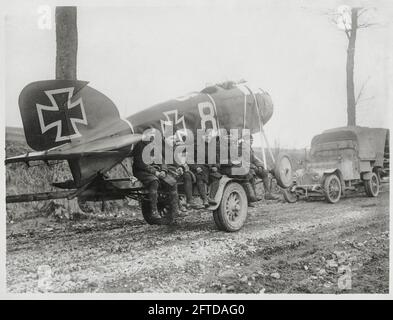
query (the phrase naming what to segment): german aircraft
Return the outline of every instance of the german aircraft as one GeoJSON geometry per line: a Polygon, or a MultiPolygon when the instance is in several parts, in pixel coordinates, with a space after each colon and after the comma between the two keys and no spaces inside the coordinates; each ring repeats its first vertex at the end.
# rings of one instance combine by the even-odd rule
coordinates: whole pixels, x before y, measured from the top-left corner
{"type": "MultiPolygon", "coordinates": [[[[67,160],[74,180],[53,183],[54,186],[68,191],[18,195],[13,195],[6,198],[7,203],[66,198],[70,199],[77,198],[84,201],[101,201],[121,199],[128,197],[143,200],[144,189],[128,176],[123,179],[108,179],[104,174],[130,156],[134,145],[142,140],[145,130],[152,129],[164,132],[169,126],[177,136],[188,130],[195,133],[198,129],[215,131],[247,128],[253,133],[261,133],[265,138],[263,127],[273,115],[273,103],[268,93],[259,88],[255,89],[245,82],[227,82],[206,87],[201,92],[195,92],[158,104],[125,118],[121,117],[115,104],[106,96],[88,85],[87,81],[69,80],[47,80],[30,83],[22,90],[18,100],[27,144],[35,151],[5,159],[6,164],[20,162],[62,160],[67,160]]],[[[215,221],[219,228],[229,231],[237,231],[243,225],[247,211],[247,200],[239,182],[232,178],[223,176],[218,189],[213,196],[218,204],[209,208],[215,212],[215,221]],[[231,195],[224,193],[228,186],[238,184],[235,190],[243,200],[242,213],[237,221],[225,223],[227,219],[223,203],[231,195]]],[[[284,156],[276,160],[275,176],[280,185],[287,188],[292,180],[289,157],[284,156]]],[[[266,157],[263,152],[264,163],[266,167],[266,157]]]]}

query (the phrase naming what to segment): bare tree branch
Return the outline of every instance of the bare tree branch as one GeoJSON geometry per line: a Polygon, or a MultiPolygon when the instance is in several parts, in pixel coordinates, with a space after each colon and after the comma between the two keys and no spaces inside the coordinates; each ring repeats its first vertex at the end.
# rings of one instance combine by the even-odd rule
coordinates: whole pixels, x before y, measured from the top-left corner
{"type": "Polygon", "coordinates": [[[369,11],[370,8],[361,8],[358,12],[358,17],[359,17],[364,13],[368,11],[369,11]]]}
{"type": "Polygon", "coordinates": [[[359,100],[358,102],[360,103],[365,101],[374,99],[376,97],[374,96],[369,96],[371,97],[364,98],[359,100]]]}
{"type": "Polygon", "coordinates": [[[350,37],[350,33],[349,30],[345,29],[345,33],[349,41],[350,37]]]}
{"type": "Polygon", "coordinates": [[[369,76],[364,82],[361,87],[358,94],[356,99],[355,102],[355,106],[358,105],[359,100],[362,95],[365,88],[367,84],[371,77],[369,76]]]}
{"type": "Polygon", "coordinates": [[[358,18],[359,22],[358,24],[358,28],[367,28],[372,26],[379,25],[379,23],[374,22],[376,21],[371,22],[367,21],[370,20],[371,16],[364,16],[364,18],[363,19],[359,19],[360,16],[373,10],[377,10],[376,9],[375,7],[368,7],[366,8],[360,8],[362,9],[358,11],[358,18]]]}
{"type": "MultiPolygon", "coordinates": [[[[323,13],[329,17],[329,21],[337,27],[339,21],[338,21],[341,16],[342,18],[342,15],[334,11],[330,10],[323,13]]],[[[348,39],[350,38],[350,29],[347,29],[345,23],[344,26],[345,30],[344,31],[348,39]]]]}
{"type": "Polygon", "coordinates": [[[336,14],[336,18],[335,22],[337,26],[338,22],[338,19],[341,17],[344,28],[344,31],[348,39],[350,39],[351,33],[351,29],[347,28],[347,26],[346,22],[344,18],[344,14],[340,14],[336,13],[335,16],[336,14]]]}
{"type": "Polygon", "coordinates": [[[326,14],[329,18],[329,21],[336,26],[337,26],[338,21],[337,20],[338,18],[336,13],[334,13],[331,12],[326,14]]]}
{"type": "Polygon", "coordinates": [[[376,23],[361,23],[363,24],[358,24],[358,28],[367,28],[375,25],[379,25],[376,23]]]}
{"type": "Polygon", "coordinates": [[[359,17],[363,14],[371,11],[372,10],[376,10],[376,7],[366,7],[368,8],[361,7],[361,8],[358,13],[358,17],[359,17]]]}

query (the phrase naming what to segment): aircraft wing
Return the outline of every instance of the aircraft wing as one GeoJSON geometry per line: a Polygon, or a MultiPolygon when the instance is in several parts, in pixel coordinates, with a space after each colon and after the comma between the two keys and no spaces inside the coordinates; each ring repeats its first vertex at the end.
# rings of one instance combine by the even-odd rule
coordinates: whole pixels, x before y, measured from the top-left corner
{"type": "Polygon", "coordinates": [[[84,143],[78,144],[68,143],[58,147],[43,151],[31,152],[18,156],[7,158],[5,161],[6,164],[18,162],[25,162],[39,160],[47,161],[48,160],[68,160],[88,156],[103,157],[113,155],[125,155],[131,150],[129,149],[125,150],[123,149],[134,144],[142,140],[142,134],[126,134],[128,135],[106,137],[84,143]]]}

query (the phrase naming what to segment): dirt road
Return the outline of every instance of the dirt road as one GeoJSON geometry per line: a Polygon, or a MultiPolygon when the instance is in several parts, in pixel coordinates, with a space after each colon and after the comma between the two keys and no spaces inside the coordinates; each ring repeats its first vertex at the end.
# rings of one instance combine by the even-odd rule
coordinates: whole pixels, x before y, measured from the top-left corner
{"type": "Polygon", "coordinates": [[[9,292],[181,292],[274,293],[387,293],[389,285],[389,191],[386,185],[378,198],[367,198],[363,194],[343,199],[333,206],[322,201],[300,202],[293,205],[279,202],[259,203],[257,207],[249,210],[249,217],[243,229],[236,233],[226,233],[217,231],[210,212],[191,212],[174,227],[146,225],[139,213],[135,217],[131,216],[80,219],[75,221],[56,222],[49,218],[37,217],[7,225],[7,283],[9,292]]]}

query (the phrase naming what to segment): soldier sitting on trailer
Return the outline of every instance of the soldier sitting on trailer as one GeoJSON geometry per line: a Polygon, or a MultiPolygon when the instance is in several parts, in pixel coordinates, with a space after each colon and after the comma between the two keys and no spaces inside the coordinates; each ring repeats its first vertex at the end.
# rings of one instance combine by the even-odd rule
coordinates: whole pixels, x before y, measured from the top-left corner
{"type": "Polygon", "coordinates": [[[198,178],[198,177],[202,180],[205,185],[206,190],[209,185],[209,195],[207,196],[207,200],[210,205],[215,205],[218,203],[212,198],[216,193],[219,186],[219,181],[223,175],[220,172],[220,135],[213,135],[208,131],[204,137],[205,153],[205,164],[195,164],[191,166],[191,170],[193,170],[198,178]],[[215,163],[209,163],[209,152],[215,153],[215,163]]]}
{"type": "MultiPolygon", "coordinates": [[[[185,150],[181,156],[181,161],[177,170],[179,177],[179,181],[183,182],[184,191],[186,198],[186,209],[199,209],[204,208],[197,204],[194,199],[193,192],[193,185],[197,182],[197,178],[193,171],[191,171],[191,165],[187,164],[186,158],[187,154],[185,150]]],[[[205,192],[201,191],[198,187],[202,200],[206,196],[205,192]]],[[[199,184],[201,184],[200,177],[199,178],[199,184]]]]}
{"type": "Polygon", "coordinates": [[[196,164],[198,163],[190,164],[187,163],[187,154],[185,149],[184,151],[180,160],[181,160],[178,171],[181,175],[181,178],[184,184],[184,189],[186,196],[186,208],[188,209],[192,208],[196,209],[207,208],[211,204],[216,204],[214,200],[210,199],[207,194],[207,186],[209,182],[209,166],[205,164],[196,164]],[[199,206],[195,201],[193,195],[193,186],[195,182],[200,196],[203,202],[203,207],[199,206]]]}
{"type": "Polygon", "coordinates": [[[146,164],[143,159],[142,155],[144,147],[150,143],[147,141],[141,141],[136,144],[132,153],[133,159],[133,174],[144,186],[147,189],[151,207],[149,220],[154,224],[172,224],[178,212],[178,197],[176,180],[170,175],[168,166],[164,164],[146,164]],[[158,202],[158,191],[160,185],[164,192],[167,192],[169,197],[170,210],[166,212],[166,216],[162,217],[159,215],[157,206],[158,202]]]}
{"type": "MultiPolygon", "coordinates": [[[[249,155],[249,150],[250,149],[246,148],[247,155],[243,153],[242,146],[237,136],[226,135],[220,137],[221,143],[222,144],[227,144],[228,153],[226,159],[220,158],[220,173],[236,179],[240,180],[242,185],[246,192],[249,206],[251,207],[255,206],[251,203],[261,200],[261,198],[258,198],[256,194],[255,185],[254,171],[251,170],[245,171],[245,167],[251,167],[251,163],[249,166],[246,165],[249,160],[246,160],[249,155]],[[243,158],[232,158],[230,153],[234,150],[238,151],[237,152],[237,156],[241,156],[243,158]],[[234,172],[236,168],[239,172],[234,172]]],[[[224,148],[224,145],[220,146],[224,148]]]]}
{"type": "MultiPolygon", "coordinates": [[[[265,200],[277,200],[280,198],[277,196],[272,194],[271,189],[271,185],[269,177],[269,172],[265,168],[263,162],[256,156],[252,147],[253,141],[253,135],[245,135],[240,141],[240,145],[245,144],[245,150],[249,151],[250,170],[248,176],[249,176],[249,180],[256,195],[256,185],[255,176],[261,179],[263,183],[265,192],[265,200]]],[[[257,197],[258,202],[262,198],[257,197]]]]}

